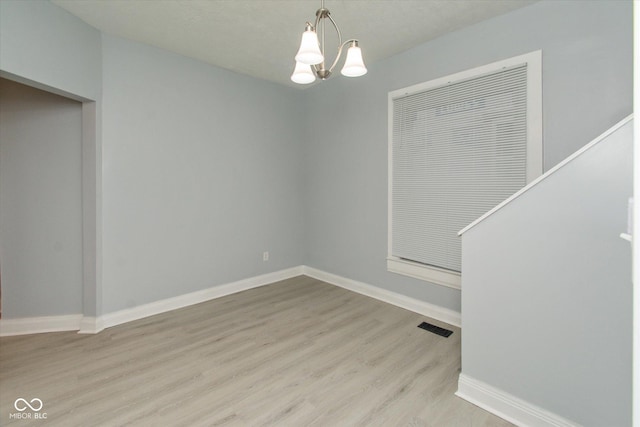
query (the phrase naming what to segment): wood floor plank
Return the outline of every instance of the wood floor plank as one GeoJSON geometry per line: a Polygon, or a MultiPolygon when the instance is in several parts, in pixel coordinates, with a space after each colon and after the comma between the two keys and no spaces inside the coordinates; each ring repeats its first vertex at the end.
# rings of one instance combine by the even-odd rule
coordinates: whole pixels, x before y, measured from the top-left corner
{"type": "Polygon", "coordinates": [[[95,426],[147,425],[230,426],[508,426],[512,425],[454,396],[460,367],[460,329],[310,278],[302,276],[110,328],[94,336],[66,332],[0,338],[0,425],[95,426]],[[9,419],[16,398],[30,399],[41,398],[47,420],[9,419]],[[452,337],[444,338],[416,327],[423,320],[454,330],[452,337]]]}

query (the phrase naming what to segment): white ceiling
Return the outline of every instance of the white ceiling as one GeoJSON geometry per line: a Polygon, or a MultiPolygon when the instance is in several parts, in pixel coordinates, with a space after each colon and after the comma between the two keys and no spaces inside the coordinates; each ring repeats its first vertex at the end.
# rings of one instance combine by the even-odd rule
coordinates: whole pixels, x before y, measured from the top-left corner
{"type": "MultiPolygon", "coordinates": [[[[305,22],[315,20],[315,11],[322,5],[319,0],[50,0],[103,32],[159,47],[227,69],[289,86],[304,87],[292,83],[289,78],[294,66],[293,57],[296,53],[305,22]]],[[[325,5],[340,28],[344,39],[358,38],[365,62],[369,66],[378,61],[455,30],[530,4],[537,0],[326,0],[325,5]]],[[[332,62],[333,51],[327,50],[327,55],[332,62]]]]}

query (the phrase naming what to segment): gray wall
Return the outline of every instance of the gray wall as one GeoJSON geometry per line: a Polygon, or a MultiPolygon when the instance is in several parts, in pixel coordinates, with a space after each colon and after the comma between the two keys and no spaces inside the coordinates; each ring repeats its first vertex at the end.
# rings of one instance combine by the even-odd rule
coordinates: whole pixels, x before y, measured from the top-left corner
{"type": "MultiPolygon", "coordinates": [[[[460,291],[410,279],[386,272],[387,227],[387,95],[390,91],[542,48],[543,57],[544,149],[545,169],[549,169],[631,112],[632,108],[632,6],[631,1],[544,1],[441,37],[385,61],[370,65],[368,75],[355,79],[337,77],[305,91],[308,142],[305,147],[306,183],[307,265],[456,310],[460,310],[460,291]]],[[[366,59],[366,42],[362,41],[361,45],[366,59]]]]}
{"type": "MultiPolygon", "coordinates": [[[[0,3],[0,76],[57,94],[83,101],[91,100],[96,102],[83,102],[82,109],[82,187],[83,266],[82,313],[89,316],[101,315],[101,215],[100,194],[101,190],[100,99],[102,86],[101,39],[100,32],[48,1],[28,1],[4,0],[0,3]]],[[[15,317],[23,317],[27,314],[15,313],[15,317]]],[[[10,284],[4,282],[5,291],[10,284]]],[[[53,309],[58,312],[61,307],[53,309]]]]}
{"type": "Polygon", "coordinates": [[[103,234],[103,309],[106,313],[302,264],[303,252],[301,177],[302,116],[299,107],[301,92],[216,68],[163,50],[105,35],[103,41],[103,234]],[[263,251],[270,251],[269,262],[262,261],[263,251]]]}
{"type": "Polygon", "coordinates": [[[6,318],[73,314],[82,313],[82,221],[81,198],[81,103],[0,78],[0,261],[2,276],[2,315],[6,318]]]}
{"type": "Polygon", "coordinates": [[[627,229],[627,200],[632,194],[632,122],[625,127],[563,167],[511,203],[463,234],[462,324],[463,328],[462,373],[585,426],[631,426],[632,323],[631,246],[618,236],[627,229]]]}
{"type": "Polygon", "coordinates": [[[84,291],[97,306],[84,313],[99,314],[302,263],[452,309],[460,310],[460,292],[386,272],[387,220],[387,93],[392,90],[537,49],[543,49],[545,167],[553,165],[631,111],[631,1],[545,1],[447,35],[370,67],[369,75],[355,79],[337,77],[301,92],[244,77],[156,49],[104,35],[47,1],[0,1],[0,71],[7,76],[97,101],[96,162],[96,270],[95,297],[84,291]],[[260,253],[269,249],[272,261],[263,264],[260,253]],[[102,310],[99,303],[103,293],[108,300],[102,310]],[[103,84],[107,97],[103,104],[100,98],[103,84]],[[104,169],[104,186],[99,174],[104,169]]]}
{"type": "MultiPolygon", "coordinates": [[[[85,276],[85,283],[83,308],[71,310],[53,301],[53,311],[61,314],[82,313],[94,316],[304,263],[300,184],[302,119],[299,107],[301,92],[242,76],[154,48],[106,36],[47,1],[1,1],[0,8],[0,73],[8,78],[84,100],[96,100],[95,105],[83,109],[83,118],[91,127],[83,149],[84,185],[93,187],[93,192],[85,190],[85,213],[94,212],[92,236],[85,236],[85,276]],[[264,264],[261,252],[269,250],[271,259],[264,264]],[[102,102],[102,88],[110,95],[102,102]]],[[[4,313],[12,318],[44,315],[26,310],[4,313]]],[[[9,281],[3,280],[5,303],[12,297],[9,281]]]]}
{"type": "Polygon", "coordinates": [[[100,32],[64,10],[46,1],[1,0],[0,5],[0,69],[2,74],[53,92],[97,100],[101,89],[101,49],[100,32]]]}

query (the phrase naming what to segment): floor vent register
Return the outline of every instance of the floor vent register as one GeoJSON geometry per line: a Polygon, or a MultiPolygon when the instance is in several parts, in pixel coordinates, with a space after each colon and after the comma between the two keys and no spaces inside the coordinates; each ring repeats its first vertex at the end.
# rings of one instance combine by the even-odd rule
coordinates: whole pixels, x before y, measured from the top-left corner
{"type": "Polygon", "coordinates": [[[422,322],[418,327],[420,328],[441,336],[445,337],[449,337],[453,332],[453,331],[442,328],[432,324],[426,322],[422,322]]]}

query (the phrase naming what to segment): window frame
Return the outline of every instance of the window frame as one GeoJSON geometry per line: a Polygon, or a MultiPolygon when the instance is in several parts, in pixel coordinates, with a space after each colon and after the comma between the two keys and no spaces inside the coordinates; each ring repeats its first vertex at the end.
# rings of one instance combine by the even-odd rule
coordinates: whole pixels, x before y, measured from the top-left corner
{"type": "Polygon", "coordinates": [[[388,92],[388,228],[387,271],[392,272],[436,284],[456,289],[461,289],[461,273],[454,271],[396,257],[392,254],[393,240],[392,230],[393,226],[393,135],[394,99],[452,84],[480,76],[497,72],[505,68],[527,64],[527,140],[526,181],[527,185],[543,173],[543,153],[542,104],[542,50],[532,52],[470,69],[393,91],[388,92]]]}

